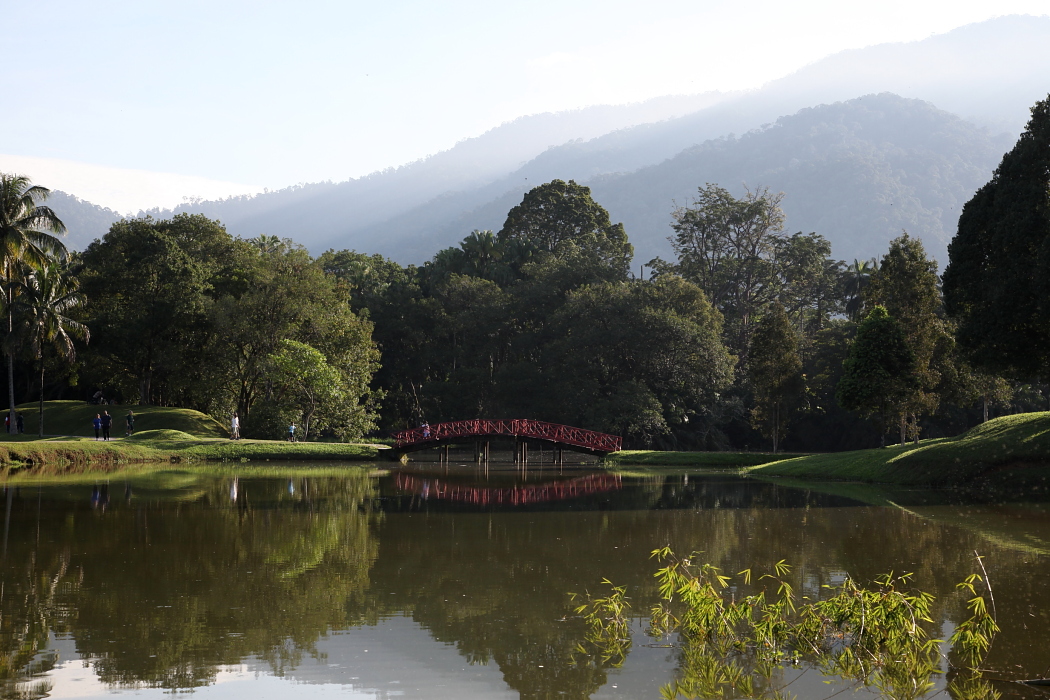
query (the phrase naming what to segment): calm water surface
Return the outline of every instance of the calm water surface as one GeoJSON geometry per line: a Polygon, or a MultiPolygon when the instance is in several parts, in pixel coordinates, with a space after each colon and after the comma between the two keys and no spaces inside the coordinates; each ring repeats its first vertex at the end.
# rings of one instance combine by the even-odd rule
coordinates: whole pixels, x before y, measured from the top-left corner
{"type": "MultiPolygon", "coordinates": [[[[822,485],[762,481],[715,474],[624,478],[582,470],[481,473],[466,467],[444,470],[422,466],[385,472],[369,467],[227,471],[185,470],[6,484],[0,597],[0,693],[6,698],[166,697],[192,691],[197,698],[653,698],[676,671],[675,648],[645,636],[639,619],[633,649],[622,667],[583,662],[573,653],[585,630],[571,614],[568,592],[600,591],[603,577],[629,588],[638,614],[646,612],[654,594],[650,550],[668,543],[681,554],[696,550],[729,573],[787,559],[801,594],[813,596],[848,576],[864,582],[885,571],[914,571],[916,585],[937,594],[936,612],[946,636],[964,611],[953,585],[973,570],[974,550],[985,555],[1003,631],[986,663],[1005,679],[1050,676],[1050,641],[1047,585],[1050,569],[1050,509],[1044,503],[986,498],[968,502],[937,492],[894,492],[847,484],[822,485]]],[[[825,698],[847,686],[787,668],[781,677],[798,698],[825,698]]],[[[1006,682],[996,685],[1006,697],[1046,697],[1037,691],[1006,682]]]]}

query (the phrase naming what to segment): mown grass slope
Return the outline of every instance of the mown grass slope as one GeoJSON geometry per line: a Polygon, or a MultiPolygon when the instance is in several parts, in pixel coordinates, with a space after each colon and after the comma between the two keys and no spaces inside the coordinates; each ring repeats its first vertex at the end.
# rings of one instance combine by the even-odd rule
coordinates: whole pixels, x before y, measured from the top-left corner
{"type": "Polygon", "coordinates": [[[1006,416],[989,421],[957,437],[925,441],[920,444],[850,452],[804,456],[753,467],[748,472],[758,475],[773,475],[812,479],[833,479],[920,486],[970,486],[982,484],[1029,485],[1035,488],[1050,482],[1050,411],[1006,416]]]}
{"type": "MultiPolygon", "coordinates": [[[[107,410],[113,418],[111,434],[115,437],[125,435],[125,417],[130,409],[135,413],[135,431],[160,430],[177,430],[194,436],[210,438],[229,437],[227,428],[209,415],[190,409],[150,406],[90,405],[80,401],[45,401],[44,406],[44,435],[53,435],[94,437],[93,422],[95,415],[107,410]]],[[[15,407],[24,415],[26,438],[35,438],[38,434],[38,403],[28,403],[15,407]]]]}
{"type": "Polygon", "coordinates": [[[373,461],[379,458],[379,448],[375,445],[339,443],[290,443],[278,441],[232,440],[210,438],[143,440],[118,439],[110,441],[96,441],[92,438],[75,438],[0,442],[0,478],[15,471],[29,469],[42,474],[75,473],[88,470],[111,470],[138,463],[181,463],[211,461],[254,461],[277,460],[312,461],[329,460],[356,461],[373,461]]]}
{"type": "Polygon", "coordinates": [[[44,427],[47,438],[37,439],[37,404],[18,406],[25,419],[25,433],[20,435],[0,434],[0,474],[27,467],[46,473],[63,473],[102,469],[107,470],[137,463],[219,461],[305,460],[376,460],[380,449],[371,444],[321,443],[290,443],[278,440],[229,440],[224,426],[210,416],[188,409],[153,407],[94,406],[74,401],[49,401],[44,404],[44,427]],[[102,410],[108,410],[114,418],[111,441],[95,441],[92,420],[102,410]],[[129,408],[134,411],[136,432],[132,437],[126,439],[124,418],[129,408]]]}

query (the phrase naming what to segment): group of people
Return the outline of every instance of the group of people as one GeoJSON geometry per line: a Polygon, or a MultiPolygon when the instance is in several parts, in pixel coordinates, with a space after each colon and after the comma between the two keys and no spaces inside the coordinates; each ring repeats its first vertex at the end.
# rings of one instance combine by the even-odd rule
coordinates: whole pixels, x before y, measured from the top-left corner
{"type": "MultiPolygon", "coordinates": [[[[16,416],[16,430],[18,434],[24,433],[24,418],[22,413],[18,412],[16,416]]],[[[5,417],[5,432],[10,433],[10,413],[7,413],[5,417]]]]}
{"type": "MultiPolygon", "coordinates": [[[[97,414],[93,420],[93,425],[95,433],[95,439],[107,441],[111,439],[110,435],[113,419],[107,411],[103,411],[102,414],[97,414]]],[[[129,409],[125,418],[126,424],[126,436],[132,435],[134,431],[135,417],[132,410],[129,409]]]]}

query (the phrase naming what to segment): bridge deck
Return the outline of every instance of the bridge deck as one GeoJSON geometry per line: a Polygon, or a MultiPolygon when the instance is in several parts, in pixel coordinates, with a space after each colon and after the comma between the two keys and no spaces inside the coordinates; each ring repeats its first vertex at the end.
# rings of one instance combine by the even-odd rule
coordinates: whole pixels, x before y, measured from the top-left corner
{"type": "Polygon", "coordinates": [[[617,436],[575,427],[526,419],[500,420],[475,419],[460,421],[452,421],[400,431],[394,434],[396,450],[411,451],[464,439],[477,439],[487,437],[510,437],[541,440],[572,449],[599,454],[606,454],[621,450],[622,439],[617,436]]]}

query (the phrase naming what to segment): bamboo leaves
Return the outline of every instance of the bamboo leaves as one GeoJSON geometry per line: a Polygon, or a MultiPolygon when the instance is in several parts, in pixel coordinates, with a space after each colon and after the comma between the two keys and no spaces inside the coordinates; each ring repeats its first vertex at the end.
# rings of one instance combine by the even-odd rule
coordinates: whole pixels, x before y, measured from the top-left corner
{"type": "MultiPolygon", "coordinates": [[[[912,588],[912,573],[882,575],[866,588],[847,577],[838,587],[824,587],[826,593],[818,600],[799,599],[788,579],[792,568],[783,559],[774,564],[771,572],[755,576],[750,568],[737,573],[738,582],[694,554],[680,559],[666,546],[651,553],[662,566],[656,572],[660,601],[651,608],[647,633],[655,637],[677,636],[680,670],[675,680],[660,690],[663,698],[786,698],[785,669],[802,664],[826,676],[878,691],[884,697],[905,700],[921,698],[934,688],[933,678],[942,671],[941,640],[932,637],[934,595],[912,588]]],[[[978,588],[987,578],[974,573],[957,587],[970,596],[967,606],[972,616],[958,625],[949,642],[967,662],[950,686],[956,697],[993,700],[998,694],[976,671],[999,629],[978,588]]],[[[604,661],[614,657],[621,664],[631,645],[626,590],[604,581],[613,590],[607,598],[589,598],[575,609],[589,627],[587,642],[604,661]]]]}

